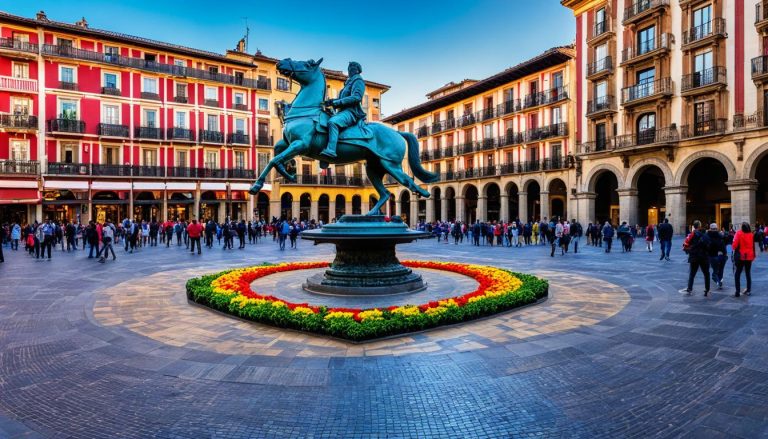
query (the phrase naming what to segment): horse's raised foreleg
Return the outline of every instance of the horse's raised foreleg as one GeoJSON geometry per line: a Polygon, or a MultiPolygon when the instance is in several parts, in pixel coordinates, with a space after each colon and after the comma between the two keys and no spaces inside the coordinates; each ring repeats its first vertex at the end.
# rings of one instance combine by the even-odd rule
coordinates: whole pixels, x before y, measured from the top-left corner
{"type": "MultiPolygon", "coordinates": [[[[275,163],[275,170],[287,180],[294,183],[296,182],[296,174],[290,174],[285,168],[284,163],[275,163]]],[[[287,142],[283,138],[274,145],[274,153],[279,154],[288,148],[287,142]]]]}
{"type": "Polygon", "coordinates": [[[410,190],[426,198],[430,197],[430,193],[415,183],[413,179],[404,172],[400,163],[396,163],[385,160],[381,160],[381,164],[385,171],[389,174],[402,185],[407,187],[410,190]]]}
{"type": "Polygon", "coordinates": [[[249,193],[256,195],[261,190],[270,171],[279,164],[289,160],[300,154],[304,150],[305,146],[301,140],[293,142],[282,152],[276,155],[266,166],[252,186],[249,190],[249,193]]]}
{"type": "Polygon", "coordinates": [[[379,159],[375,157],[374,161],[368,162],[366,164],[366,172],[371,183],[379,194],[379,200],[374,206],[366,215],[382,215],[381,210],[382,205],[383,207],[390,197],[389,192],[384,185],[382,179],[384,174],[384,170],[379,163],[379,159]]]}

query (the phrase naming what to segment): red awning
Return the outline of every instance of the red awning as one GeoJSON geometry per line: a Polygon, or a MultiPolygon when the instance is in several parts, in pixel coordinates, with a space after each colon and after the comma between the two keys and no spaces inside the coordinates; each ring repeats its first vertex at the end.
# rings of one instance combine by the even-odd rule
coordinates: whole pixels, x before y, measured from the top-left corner
{"type": "Polygon", "coordinates": [[[38,189],[26,188],[0,188],[0,204],[35,204],[40,203],[41,200],[38,189]]]}

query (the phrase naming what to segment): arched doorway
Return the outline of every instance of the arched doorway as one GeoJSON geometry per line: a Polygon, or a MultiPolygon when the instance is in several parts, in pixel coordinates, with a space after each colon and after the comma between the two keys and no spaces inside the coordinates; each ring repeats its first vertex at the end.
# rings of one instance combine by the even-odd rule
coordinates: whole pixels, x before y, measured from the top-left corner
{"type": "MultiPolygon", "coordinates": [[[[192,192],[171,192],[169,198],[167,205],[167,220],[184,219],[189,218],[191,213],[194,209],[194,196],[192,192]]],[[[201,215],[200,220],[206,220],[201,215]]]]}
{"type": "Polygon", "coordinates": [[[453,221],[456,217],[456,207],[455,190],[451,187],[447,187],[445,193],[446,193],[445,197],[447,206],[446,211],[447,209],[447,218],[441,218],[441,221],[453,221]]]}
{"type": "Polygon", "coordinates": [[[389,195],[388,204],[387,202],[388,210],[388,215],[393,216],[396,214],[396,210],[397,200],[394,194],[390,192],[389,195]]]}
{"type": "Polygon", "coordinates": [[[300,196],[299,211],[299,221],[309,221],[310,219],[311,201],[311,197],[309,193],[304,193],[300,196]]]}
{"type": "Polygon", "coordinates": [[[337,219],[346,214],[346,200],[344,195],[338,194],[335,199],[335,205],[336,203],[334,217],[337,219]]]}
{"type": "Polygon", "coordinates": [[[431,201],[433,204],[433,218],[427,218],[428,221],[441,220],[446,220],[443,218],[441,218],[442,206],[442,202],[441,198],[442,192],[439,187],[435,187],[432,191],[431,197],[431,201]]]}
{"type": "Polygon", "coordinates": [[[134,208],[133,217],[135,221],[146,221],[148,222],[159,217],[162,202],[158,199],[160,196],[160,192],[142,191],[137,194],[134,201],[134,208]]]}
{"type": "Polygon", "coordinates": [[[526,189],[527,193],[527,209],[529,218],[533,219],[534,221],[538,221],[542,219],[541,216],[540,195],[541,189],[539,183],[536,181],[530,181],[528,184],[526,189]]]}
{"type": "Polygon", "coordinates": [[[400,211],[400,215],[404,222],[408,223],[410,218],[409,219],[410,213],[410,192],[406,190],[402,190],[400,194],[399,201],[400,211]]]}
{"type": "Polygon", "coordinates": [[[128,212],[129,192],[124,192],[106,191],[100,191],[92,195],[93,207],[95,214],[95,220],[101,224],[105,221],[118,222],[127,217],[128,212]]]}
{"type": "Polygon", "coordinates": [[[318,200],[318,216],[317,220],[321,221],[326,225],[329,221],[329,214],[330,216],[329,207],[329,202],[330,200],[328,194],[321,194],[318,200]]]}
{"type": "Polygon", "coordinates": [[[280,210],[281,219],[285,219],[290,220],[293,218],[293,213],[292,209],[293,203],[293,194],[286,192],[281,197],[281,212],[280,210]]]}
{"type": "Polygon", "coordinates": [[[200,218],[206,221],[211,219],[216,222],[225,220],[223,218],[219,218],[219,206],[221,202],[217,197],[215,191],[204,191],[201,195],[199,218],[200,218]]]}
{"type": "Polygon", "coordinates": [[[378,201],[378,199],[375,195],[371,194],[370,196],[369,194],[368,207],[368,211],[372,210],[378,201]]]}
{"type": "Polygon", "coordinates": [[[666,198],[664,188],[666,184],[663,171],[656,166],[648,166],[640,171],[637,181],[638,213],[637,217],[639,224],[645,227],[650,224],[658,224],[663,221],[666,214],[666,198]]]}
{"type": "Polygon", "coordinates": [[[505,213],[510,220],[522,220],[519,217],[519,192],[518,187],[515,183],[509,182],[505,188],[505,192],[508,197],[508,212],[505,213]]]}
{"type": "Polygon", "coordinates": [[[269,209],[269,197],[265,193],[261,192],[257,195],[257,200],[256,207],[258,218],[267,221],[272,219],[268,217],[269,209]]]}
{"type": "Polygon", "coordinates": [[[619,225],[619,210],[618,181],[617,177],[610,171],[604,171],[596,177],[594,193],[596,193],[595,206],[595,219],[600,224],[604,224],[605,221],[609,221],[614,225],[619,225]]]}
{"type": "Polygon", "coordinates": [[[458,218],[463,222],[474,223],[478,219],[485,222],[488,218],[479,218],[477,210],[478,198],[479,194],[477,189],[474,185],[470,184],[464,187],[464,218],[458,218]]]}
{"type": "Polygon", "coordinates": [[[568,212],[567,211],[567,188],[563,180],[556,178],[550,182],[548,190],[549,191],[550,213],[551,217],[561,219],[567,219],[568,212]]]}
{"type": "Polygon", "coordinates": [[[354,195],[352,198],[352,214],[357,215],[361,214],[362,206],[362,200],[360,195],[354,195]]]}
{"type": "Polygon", "coordinates": [[[501,198],[500,200],[501,191],[498,185],[494,183],[491,183],[485,186],[486,206],[486,213],[481,215],[485,217],[489,221],[498,221],[502,219],[507,220],[507,218],[501,218],[501,198]]]}
{"type": "Polygon", "coordinates": [[[768,154],[765,154],[759,161],[756,167],[756,174],[751,177],[758,181],[758,185],[756,197],[756,222],[764,226],[768,223],[768,154]]]}
{"type": "Polygon", "coordinates": [[[728,174],[724,165],[716,159],[708,157],[695,162],[688,173],[687,183],[688,189],[686,204],[686,226],[691,224],[695,220],[700,220],[703,224],[716,223],[721,227],[729,227],[731,223],[731,205],[730,192],[726,185],[728,174]]]}

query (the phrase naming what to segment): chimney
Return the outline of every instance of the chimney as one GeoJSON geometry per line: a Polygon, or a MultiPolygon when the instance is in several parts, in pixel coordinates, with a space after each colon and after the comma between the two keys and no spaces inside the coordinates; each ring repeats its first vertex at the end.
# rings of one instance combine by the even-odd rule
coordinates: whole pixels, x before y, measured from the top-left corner
{"type": "Polygon", "coordinates": [[[49,21],[47,17],[47,16],[43,10],[40,10],[36,15],[36,19],[39,21],[49,21]]]}
{"type": "Polygon", "coordinates": [[[88,24],[85,18],[83,16],[81,20],[76,22],[75,25],[79,27],[86,28],[88,28],[88,24]]]}

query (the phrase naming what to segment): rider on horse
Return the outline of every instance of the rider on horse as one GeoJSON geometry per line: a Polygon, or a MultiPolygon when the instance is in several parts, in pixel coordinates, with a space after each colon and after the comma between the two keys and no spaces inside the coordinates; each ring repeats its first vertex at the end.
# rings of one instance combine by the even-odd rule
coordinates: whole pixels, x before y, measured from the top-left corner
{"type": "Polygon", "coordinates": [[[360,121],[366,119],[366,114],[362,107],[362,101],[365,94],[365,83],[361,76],[362,68],[360,64],[354,61],[349,63],[348,70],[348,77],[339,95],[338,99],[328,99],[323,103],[327,106],[331,106],[339,111],[328,120],[328,142],[327,146],[320,154],[332,158],[337,158],[336,148],[340,130],[355,125],[360,121]]]}

